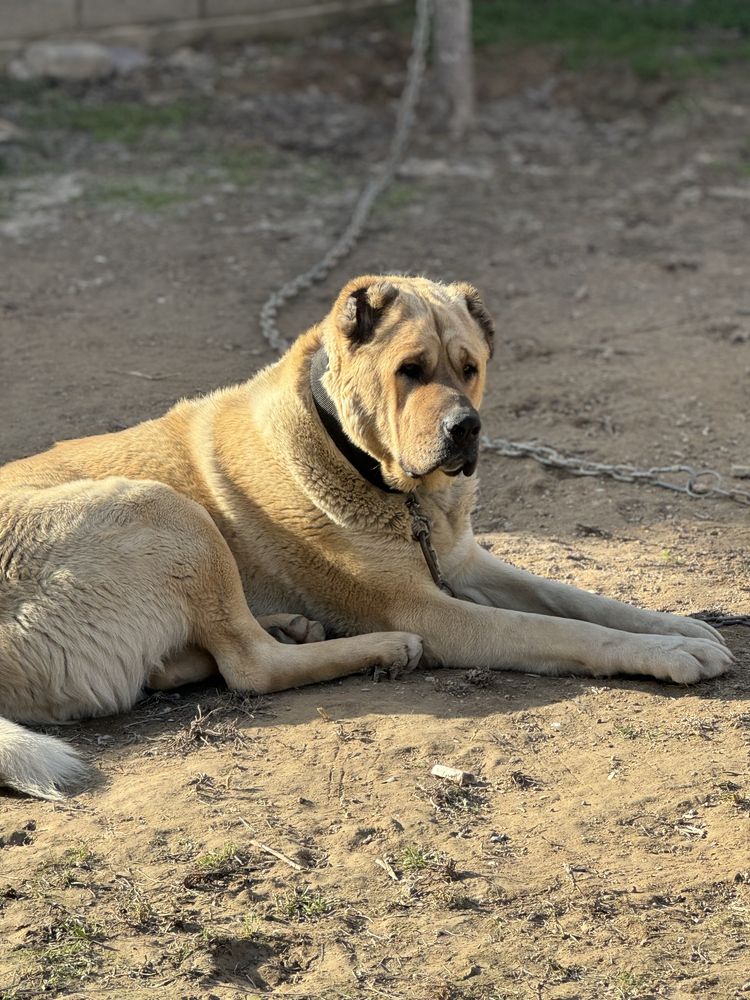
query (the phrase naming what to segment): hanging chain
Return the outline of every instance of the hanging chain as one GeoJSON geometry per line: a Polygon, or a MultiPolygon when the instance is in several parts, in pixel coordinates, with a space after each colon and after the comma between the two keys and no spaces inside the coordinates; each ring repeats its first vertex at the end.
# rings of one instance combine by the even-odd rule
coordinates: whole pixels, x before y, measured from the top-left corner
{"type": "Polygon", "coordinates": [[[420,546],[423,556],[436,587],[452,597],[456,595],[443,576],[440,567],[438,557],[431,540],[432,525],[428,516],[424,514],[415,493],[409,493],[406,498],[406,506],[410,516],[412,537],[420,546]]]}
{"type": "Polygon", "coordinates": [[[285,349],[289,344],[279,330],[276,321],[279,308],[295,298],[302,291],[323,280],[341,259],[351,251],[361,236],[374,202],[390,185],[394,179],[416,119],[416,111],[419,92],[424,78],[430,29],[431,0],[417,0],[415,22],[407,71],[407,78],[400,100],[396,124],[387,158],[360,194],[346,228],[320,260],[304,272],[289,280],[269,296],[260,311],[260,325],[263,336],[272,348],[278,351],[285,349]]]}

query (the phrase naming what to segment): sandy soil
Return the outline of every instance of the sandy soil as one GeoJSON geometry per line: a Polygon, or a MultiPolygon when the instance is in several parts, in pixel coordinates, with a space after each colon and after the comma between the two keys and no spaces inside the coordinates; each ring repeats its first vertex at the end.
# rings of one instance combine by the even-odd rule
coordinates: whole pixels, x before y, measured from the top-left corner
{"type": "MultiPolygon", "coordinates": [[[[689,690],[657,684],[441,671],[379,686],[362,677],[251,702],[208,687],[150,698],[126,718],[71,727],[62,732],[95,760],[106,782],[62,806],[4,796],[0,818],[0,997],[76,996],[227,1000],[249,997],[458,999],[743,997],[750,991],[749,631],[738,627],[725,633],[739,660],[734,674],[689,690]],[[459,789],[429,776],[436,761],[473,771],[479,784],[459,789]]],[[[643,465],[683,462],[722,470],[749,462],[750,300],[748,265],[750,82],[744,73],[677,84],[639,84],[615,70],[573,77],[542,53],[482,62],[480,128],[458,147],[437,131],[429,101],[404,170],[347,265],[282,315],[290,336],[320,316],[340,283],[357,272],[397,270],[476,282],[498,320],[498,348],[484,415],[489,436],[537,440],[598,460],[643,465]]],[[[244,378],[273,357],[258,333],[257,310],[270,290],[317,258],[343,221],[359,185],[387,143],[404,50],[390,35],[360,35],[224,53],[205,69],[164,69],[85,93],[84,102],[117,113],[117,101],[193,102],[203,113],[127,140],[35,123],[33,98],[5,94],[0,115],[25,127],[21,142],[0,147],[7,170],[0,182],[0,360],[0,461],[38,450],[60,438],[115,429],[160,413],[176,399],[244,378]]],[[[484,455],[477,527],[496,553],[530,569],[657,609],[750,611],[750,533],[747,509],[731,503],[546,471],[534,463],[484,455]]]]}

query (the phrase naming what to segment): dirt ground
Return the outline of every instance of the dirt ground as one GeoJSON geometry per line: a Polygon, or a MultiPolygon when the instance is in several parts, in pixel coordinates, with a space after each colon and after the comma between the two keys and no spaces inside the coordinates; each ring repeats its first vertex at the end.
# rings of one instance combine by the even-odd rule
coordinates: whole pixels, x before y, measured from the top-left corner
{"type": "MultiPolygon", "coordinates": [[[[0,817],[0,999],[52,996],[236,1000],[263,995],[330,1000],[365,997],[463,1000],[750,997],[750,630],[725,631],[739,661],[733,674],[691,689],[631,680],[607,682],[445,670],[376,685],[364,676],[251,702],[208,687],[148,698],[131,715],[58,730],[97,763],[104,784],[61,805],[3,796],[0,817]],[[479,783],[461,789],[429,776],[436,761],[473,771],[479,783]]],[[[499,345],[484,413],[488,435],[539,441],[597,460],[645,465],[681,462],[722,470],[748,463],[750,383],[750,77],[740,70],[694,81],[641,83],[616,69],[572,76],[540,52],[480,62],[480,127],[461,145],[442,135],[429,99],[399,182],[383,199],[362,243],[328,281],[284,312],[281,323],[291,336],[321,316],[339,285],[358,272],[397,270],[475,282],[497,319],[499,345]]],[[[0,359],[0,460],[10,460],[71,436],[116,429],[161,413],[176,399],[244,378],[274,358],[259,334],[257,311],[270,291],[316,259],[340,227],[373,163],[384,154],[402,77],[404,40],[361,26],[306,42],[247,46],[78,92],[38,93],[8,86],[0,94],[0,117],[22,130],[0,148],[0,359]]],[[[477,527],[497,554],[532,570],[660,610],[750,612],[749,510],[736,504],[546,471],[536,464],[484,454],[477,527]]]]}

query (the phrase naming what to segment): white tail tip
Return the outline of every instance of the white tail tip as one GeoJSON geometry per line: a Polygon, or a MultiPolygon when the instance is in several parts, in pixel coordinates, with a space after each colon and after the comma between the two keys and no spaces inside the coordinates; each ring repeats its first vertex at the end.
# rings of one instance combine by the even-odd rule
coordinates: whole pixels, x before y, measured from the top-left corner
{"type": "Polygon", "coordinates": [[[77,792],[92,783],[93,773],[72,748],[58,739],[28,730],[0,717],[0,784],[34,797],[55,801],[77,792]]]}

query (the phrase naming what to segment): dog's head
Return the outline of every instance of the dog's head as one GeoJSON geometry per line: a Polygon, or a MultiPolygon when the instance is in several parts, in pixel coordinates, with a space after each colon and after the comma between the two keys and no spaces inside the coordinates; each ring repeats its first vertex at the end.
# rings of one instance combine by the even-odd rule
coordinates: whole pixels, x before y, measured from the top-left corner
{"type": "Polygon", "coordinates": [[[478,411],[484,390],[487,363],[492,354],[493,324],[474,287],[461,283],[446,285],[419,278],[368,276],[347,283],[323,325],[324,342],[329,356],[329,370],[324,383],[336,406],[343,428],[352,441],[380,462],[386,480],[397,489],[410,490],[423,482],[437,488],[443,476],[472,475],[477,464],[480,423],[478,411]]]}

